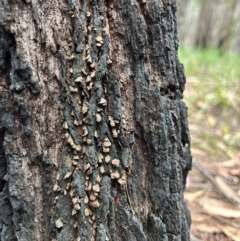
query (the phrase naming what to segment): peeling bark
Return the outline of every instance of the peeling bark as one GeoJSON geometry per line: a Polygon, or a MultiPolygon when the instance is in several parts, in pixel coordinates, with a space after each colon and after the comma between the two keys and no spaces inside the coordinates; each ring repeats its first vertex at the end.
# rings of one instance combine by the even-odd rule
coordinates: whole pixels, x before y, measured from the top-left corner
{"type": "Polygon", "coordinates": [[[60,241],[81,240],[90,241],[121,240],[136,241],[153,240],[189,240],[190,217],[183,198],[186,176],[191,166],[190,141],[187,120],[187,108],[182,100],[185,82],[184,70],[177,57],[178,41],[175,13],[176,9],[175,0],[119,0],[91,0],[53,0],[45,1],[37,0],[13,1],[1,0],[0,5],[0,205],[0,241],[56,240],[60,241]]]}

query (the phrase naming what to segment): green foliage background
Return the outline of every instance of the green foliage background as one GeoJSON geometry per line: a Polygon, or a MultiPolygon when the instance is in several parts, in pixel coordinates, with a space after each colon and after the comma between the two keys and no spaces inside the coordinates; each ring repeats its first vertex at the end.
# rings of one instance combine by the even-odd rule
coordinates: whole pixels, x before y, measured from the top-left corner
{"type": "Polygon", "coordinates": [[[189,122],[192,139],[192,146],[193,154],[200,155],[211,160],[225,160],[233,158],[239,152],[240,144],[240,57],[232,54],[226,54],[222,55],[218,50],[206,50],[199,48],[194,49],[186,48],[180,48],[179,53],[180,61],[184,64],[187,81],[185,96],[185,100],[189,109],[189,122]]]}

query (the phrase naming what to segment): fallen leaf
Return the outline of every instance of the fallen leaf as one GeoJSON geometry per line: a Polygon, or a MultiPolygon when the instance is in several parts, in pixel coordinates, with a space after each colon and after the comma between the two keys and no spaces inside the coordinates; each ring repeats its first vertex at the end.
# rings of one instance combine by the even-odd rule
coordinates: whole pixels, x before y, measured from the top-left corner
{"type": "Polygon", "coordinates": [[[193,192],[185,192],[184,195],[184,199],[190,202],[196,199],[197,198],[201,197],[202,195],[203,197],[204,191],[200,190],[199,191],[193,192]]]}
{"type": "Polygon", "coordinates": [[[221,166],[226,167],[235,167],[239,162],[239,160],[237,159],[230,159],[232,160],[225,161],[221,163],[221,166]]]}
{"type": "Polygon", "coordinates": [[[225,193],[226,196],[231,200],[239,204],[240,204],[240,199],[236,193],[224,182],[220,176],[216,176],[215,179],[219,187],[223,193],[225,193]]]}
{"type": "Polygon", "coordinates": [[[231,170],[230,169],[229,174],[236,177],[240,179],[240,170],[231,170]]]}
{"type": "Polygon", "coordinates": [[[197,223],[206,222],[206,220],[209,220],[209,216],[201,214],[195,214],[191,213],[192,218],[191,216],[191,218],[193,223],[197,223]]]}
{"type": "Polygon", "coordinates": [[[220,231],[224,232],[224,234],[230,238],[232,239],[230,240],[236,241],[240,241],[240,232],[235,229],[234,229],[231,227],[227,226],[223,226],[219,224],[217,226],[222,230],[220,231]]]}
{"type": "Polygon", "coordinates": [[[218,227],[213,223],[207,223],[205,224],[199,224],[195,225],[194,229],[196,230],[196,229],[202,232],[207,233],[217,233],[221,232],[220,228],[218,227]]]}
{"type": "Polygon", "coordinates": [[[215,199],[208,198],[204,198],[201,202],[202,207],[206,210],[205,211],[212,215],[216,215],[221,216],[227,218],[240,218],[240,210],[235,208],[234,206],[228,205],[226,203],[219,201],[215,199]]]}

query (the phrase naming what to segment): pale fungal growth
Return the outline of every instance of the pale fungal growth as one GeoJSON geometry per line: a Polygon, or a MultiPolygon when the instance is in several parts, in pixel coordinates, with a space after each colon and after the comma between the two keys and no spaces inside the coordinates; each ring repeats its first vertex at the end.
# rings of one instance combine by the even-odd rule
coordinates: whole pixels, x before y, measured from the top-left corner
{"type": "Polygon", "coordinates": [[[85,204],[88,204],[89,203],[89,199],[88,196],[85,196],[84,201],[85,204]]]}
{"type": "Polygon", "coordinates": [[[83,146],[82,151],[82,153],[85,153],[86,152],[86,148],[87,147],[83,146]]]}
{"type": "Polygon", "coordinates": [[[92,57],[91,56],[89,53],[85,58],[85,60],[87,60],[92,57]]]}
{"type": "Polygon", "coordinates": [[[88,175],[91,175],[92,173],[92,168],[91,167],[87,170],[86,174],[88,175]]]}
{"type": "Polygon", "coordinates": [[[113,127],[115,126],[115,122],[113,117],[112,116],[108,116],[108,119],[110,123],[110,126],[113,127]]]}
{"type": "Polygon", "coordinates": [[[74,224],[74,228],[77,228],[78,226],[78,222],[75,222],[74,224]]]}
{"type": "Polygon", "coordinates": [[[103,174],[105,171],[104,166],[101,166],[100,169],[99,169],[101,174],[103,174]]]}
{"type": "MultiPolygon", "coordinates": [[[[93,228],[96,229],[97,227],[96,221],[93,225],[93,228]]],[[[95,215],[94,216],[93,214],[92,219],[95,220],[95,215]]]]}
{"type": "Polygon", "coordinates": [[[89,195],[89,199],[92,201],[96,200],[96,195],[95,197],[94,193],[92,193],[89,195]]]}
{"type": "Polygon", "coordinates": [[[118,167],[120,163],[120,160],[116,159],[113,159],[112,162],[111,162],[114,167],[118,167]]]}
{"type": "Polygon", "coordinates": [[[93,61],[90,65],[90,66],[92,69],[96,67],[96,63],[94,62],[93,61]]]}
{"type": "Polygon", "coordinates": [[[56,178],[56,180],[60,180],[60,175],[61,174],[57,173],[56,178]]]}
{"type": "Polygon", "coordinates": [[[98,133],[95,129],[94,136],[96,138],[98,138],[98,133]]]}
{"type": "Polygon", "coordinates": [[[75,148],[76,151],[80,151],[81,150],[81,146],[80,145],[76,145],[75,148]]]}
{"type": "Polygon", "coordinates": [[[110,161],[110,156],[108,155],[106,155],[105,160],[106,163],[109,163],[110,161]]]}
{"type": "Polygon", "coordinates": [[[98,104],[105,106],[107,105],[107,103],[106,99],[102,98],[101,98],[98,104]]]}
{"type": "MultiPolygon", "coordinates": [[[[66,142],[72,146],[74,145],[74,143],[72,138],[68,133],[68,138],[66,138],[66,140],[66,142]]],[[[65,136],[66,137],[66,134],[65,136]]]]}
{"type": "Polygon", "coordinates": [[[72,158],[75,160],[79,160],[80,159],[79,156],[76,155],[72,158]]]}
{"type": "Polygon", "coordinates": [[[68,139],[70,137],[69,133],[66,132],[65,134],[65,138],[68,139]]]}
{"type": "Polygon", "coordinates": [[[90,202],[89,205],[94,208],[98,208],[100,205],[99,201],[97,200],[90,202]]]}
{"type": "Polygon", "coordinates": [[[100,188],[99,184],[95,184],[94,186],[93,184],[92,190],[95,192],[100,192],[100,188]]]}
{"type": "Polygon", "coordinates": [[[87,143],[89,146],[92,142],[91,139],[87,139],[87,143]]]}
{"type": "Polygon", "coordinates": [[[92,25],[91,25],[87,27],[88,31],[91,32],[92,30],[92,25]]]}
{"type": "Polygon", "coordinates": [[[82,68],[82,72],[86,77],[88,75],[86,71],[83,69],[82,68]]]}
{"type": "Polygon", "coordinates": [[[60,218],[57,220],[56,220],[55,224],[58,229],[62,228],[63,226],[63,224],[60,218]]]}
{"type": "Polygon", "coordinates": [[[68,129],[68,125],[66,121],[64,121],[63,126],[63,128],[67,130],[68,129]]]}
{"type": "Polygon", "coordinates": [[[96,72],[94,71],[93,71],[90,76],[91,76],[92,79],[94,77],[96,72]]]}
{"type": "Polygon", "coordinates": [[[110,59],[108,59],[107,62],[107,64],[112,64],[112,60],[110,59]]]}
{"type": "Polygon", "coordinates": [[[74,150],[76,147],[76,146],[73,142],[69,144],[71,145],[71,146],[74,150]]]}
{"type": "Polygon", "coordinates": [[[73,197],[72,202],[74,206],[77,202],[78,204],[78,198],[74,198],[73,197]]]}
{"type": "Polygon", "coordinates": [[[86,79],[86,83],[92,82],[91,81],[91,76],[88,75],[86,79]]]}
{"type": "Polygon", "coordinates": [[[112,134],[114,138],[117,138],[118,137],[118,133],[116,129],[114,127],[112,130],[112,134]]]}
{"type": "Polygon", "coordinates": [[[103,157],[102,153],[99,153],[98,156],[98,162],[101,163],[102,163],[103,157]]]}
{"type": "Polygon", "coordinates": [[[90,167],[90,163],[88,163],[84,165],[84,172],[86,172],[90,167]]]}
{"type": "Polygon", "coordinates": [[[87,113],[88,109],[88,107],[86,103],[84,103],[82,107],[82,112],[83,114],[87,113]]]}
{"type": "Polygon", "coordinates": [[[70,193],[70,197],[74,197],[73,196],[75,192],[75,189],[73,188],[71,189],[69,195],[70,193]]]}
{"type": "Polygon", "coordinates": [[[77,237],[76,241],[80,241],[82,239],[79,237],[77,237]]]}
{"type": "Polygon", "coordinates": [[[64,195],[66,196],[67,195],[67,191],[65,189],[64,191],[64,195]]]}
{"type": "Polygon", "coordinates": [[[72,172],[67,172],[64,177],[64,179],[65,179],[69,178],[72,174],[72,172]]]}
{"type": "Polygon", "coordinates": [[[72,161],[72,164],[75,166],[77,166],[78,162],[76,161],[72,161]]]}
{"type": "Polygon", "coordinates": [[[76,209],[72,209],[72,216],[73,216],[77,213],[76,209]]]}
{"type": "Polygon", "coordinates": [[[102,45],[102,43],[97,43],[96,45],[97,47],[101,47],[102,45]]]}
{"type": "Polygon", "coordinates": [[[101,177],[98,175],[96,178],[96,182],[99,183],[101,182],[101,177]]]}
{"type": "Polygon", "coordinates": [[[110,149],[111,148],[106,147],[102,147],[103,152],[105,153],[109,153],[110,149]]]}
{"type": "Polygon", "coordinates": [[[70,60],[71,60],[75,58],[75,55],[73,54],[69,57],[67,58],[70,60]]]}
{"type": "Polygon", "coordinates": [[[73,73],[73,69],[71,67],[69,71],[71,73],[73,73]]]}
{"type": "Polygon", "coordinates": [[[69,190],[71,186],[71,183],[67,183],[66,188],[66,190],[69,190]]]}
{"type": "Polygon", "coordinates": [[[80,206],[79,203],[76,203],[74,206],[75,211],[76,210],[80,210],[80,206]]]}
{"type": "Polygon", "coordinates": [[[98,112],[96,115],[96,120],[97,122],[101,122],[102,119],[100,114],[98,112]]]}
{"type": "Polygon", "coordinates": [[[103,34],[106,35],[107,33],[107,28],[105,26],[102,30],[103,34]]]}
{"type": "Polygon", "coordinates": [[[86,89],[91,90],[93,86],[93,82],[90,82],[89,86],[86,87],[88,88],[86,89]]]}
{"type": "Polygon", "coordinates": [[[82,76],[80,76],[76,78],[75,81],[76,82],[82,82],[83,80],[82,76]]]}
{"type": "Polygon", "coordinates": [[[70,197],[74,197],[73,196],[75,192],[75,188],[72,188],[69,193],[70,197]]]}
{"type": "Polygon", "coordinates": [[[103,40],[104,39],[100,36],[96,37],[96,39],[97,42],[102,42],[103,40]]]}
{"type": "Polygon", "coordinates": [[[87,61],[87,62],[91,64],[92,62],[92,57],[90,56],[87,61]]]}
{"type": "Polygon", "coordinates": [[[110,147],[111,145],[111,144],[110,140],[106,137],[103,141],[103,145],[102,143],[103,147],[110,147]]]}
{"type": "Polygon", "coordinates": [[[87,17],[90,17],[91,16],[91,12],[88,11],[87,13],[87,17]]]}
{"type": "Polygon", "coordinates": [[[85,208],[84,212],[85,216],[89,216],[91,212],[91,210],[89,208],[85,208]]]}
{"type": "Polygon", "coordinates": [[[118,178],[118,182],[120,185],[124,185],[126,182],[127,180],[125,172],[122,177],[119,179],[118,178]]]}
{"type": "Polygon", "coordinates": [[[83,137],[88,135],[88,130],[86,126],[83,126],[82,129],[82,135],[83,137]]]}
{"type": "Polygon", "coordinates": [[[90,217],[88,220],[90,224],[93,224],[93,222],[90,217]]]}
{"type": "Polygon", "coordinates": [[[86,181],[85,184],[85,189],[86,191],[90,191],[92,188],[92,183],[90,181],[86,181]]]}
{"type": "Polygon", "coordinates": [[[112,179],[119,179],[120,175],[118,171],[110,173],[111,180],[112,179]]]}
{"type": "Polygon", "coordinates": [[[57,192],[55,191],[60,191],[61,189],[56,183],[53,188],[54,191],[57,192]]]}
{"type": "Polygon", "coordinates": [[[74,121],[74,125],[79,126],[79,122],[75,119],[74,121]]]}
{"type": "Polygon", "coordinates": [[[69,86],[69,90],[74,93],[74,92],[78,92],[78,88],[75,88],[71,86],[69,86]]]}

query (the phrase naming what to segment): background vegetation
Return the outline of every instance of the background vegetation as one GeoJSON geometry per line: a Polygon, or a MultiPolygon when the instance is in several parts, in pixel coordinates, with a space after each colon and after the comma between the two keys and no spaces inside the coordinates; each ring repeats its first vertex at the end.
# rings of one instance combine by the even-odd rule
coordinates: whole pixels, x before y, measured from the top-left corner
{"type": "Polygon", "coordinates": [[[198,154],[212,160],[225,160],[230,159],[237,155],[240,149],[240,127],[239,123],[240,119],[240,56],[231,54],[221,54],[219,50],[196,48],[194,49],[181,47],[179,53],[180,60],[184,65],[187,78],[187,84],[185,94],[185,100],[189,108],[189,121],[192,139],[192,148],[193,154],[198,154]]]}
{"type": "Polygon", "coordinates": [[[192,142],[191,147],[193,158],[193,166],[188,179],[185,197],[192,214],[191,241],[240,241],[240,116],[240,0],[176,0],[178,5],[178,25],[180,44],[179,55],[180,61],[184,64],[187,81],[184,99],[188,106],[189,124],[192,142]]]}

